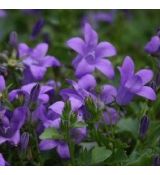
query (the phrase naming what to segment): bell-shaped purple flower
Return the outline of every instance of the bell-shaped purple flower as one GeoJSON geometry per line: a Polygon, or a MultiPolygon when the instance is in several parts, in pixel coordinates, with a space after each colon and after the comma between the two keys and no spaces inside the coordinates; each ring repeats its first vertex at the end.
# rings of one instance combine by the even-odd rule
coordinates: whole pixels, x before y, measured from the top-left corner
{"type": "Polygon", "coordinates": [[[28,47],[25,43],[21,43],[20,45],[19,43],[19,55],[22,60],[23,63],[25,67],[24,72],[24,83],[32,83],[30,82],[38,81],[42,80],[47,70],[47,68],[51,67],[55,67],[60,66],[60,63],[54,56],[46,55],[48,50],[48,45],[45,43],[38,44],[35,48],[32,49],[28,47]]]}
{"type": "Polygon", "coordinates": [[[73,65],[76,71],[76,75],[77,77],[81,77],[86,74],[91,73],[96,69],[97,69],[101,72],[106,76],[110,78],[113,78],[114,76],[114,70],[112,64],[108,59],[104,59],[106,56],[107,58],[116,55],[116,50],[114,46],[111,43],[107,42],[100,42],[98,45],[98,36],[96,32],[87,22],[84,27],[84,40],[78,37],[72,38],[71,39],[67,41],[67,45],[72,49],[78,53],[77,57],[73,60],[73,65]]]}
{"type": "Polygon", "coordinates": [[[133,60],[129,57],[127,56],[124,60],[121,68],[120,66],[119,69],[121,76],[121,80],[120,85],[117,92],[116,100],[119,105],[124,105],[128,104],[132,100],[135,95],[138,95],[146,98],[150,100],[154,100],[156,99],[156,95],[154,91],[151,87],[145,85],[152,79],[153,75],[153,72],[149,69],[142,69],[136,73],[134,73],[134,64],[133,60]]]}
{"type": "Polygon", "coordinates": [[[19,143],[20,139],[20,130],[24,123],[27,115],[27,108],[25,107],[18,107],[12,112],[8,110],[4,110],[6,109],[0,111],[0,144],[1,144],[7,141],[15,145],[17,145],[19,143]]]}

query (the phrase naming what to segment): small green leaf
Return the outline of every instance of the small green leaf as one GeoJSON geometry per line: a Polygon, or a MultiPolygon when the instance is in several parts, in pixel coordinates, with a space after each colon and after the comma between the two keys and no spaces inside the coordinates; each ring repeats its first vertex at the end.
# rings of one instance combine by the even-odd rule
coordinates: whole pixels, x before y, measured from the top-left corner
{"type": "Polygon", "coordinates": [[[79,122],[75,122],[72,127],[75,128],[82,128],[87,126],[87,124],[81,121],[77,121],[79,122]]]}
{"type": "Polygon", "coordinates": [[[46,139],[63,139],[62,134],[61,136],[55,128],[48,128],[46,129],[45,130],[40,136],[40,139],[43,139],[41,140],[46,139]]]}
{"type": "Polygon", "coordinates": [[[92,151],[92,164],[96,164],[102,162],[111,156],[112,152],[112,151],[107,149],[104,147],[95,147],[92,151]]]}

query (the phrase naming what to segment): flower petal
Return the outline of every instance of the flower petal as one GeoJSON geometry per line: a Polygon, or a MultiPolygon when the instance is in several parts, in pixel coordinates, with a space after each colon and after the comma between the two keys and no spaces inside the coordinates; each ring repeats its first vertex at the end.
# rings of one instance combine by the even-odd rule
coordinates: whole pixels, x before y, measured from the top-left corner
{"type": "Polygon", "coordinates": [[[85,45],[84,41],[80,38],[78,37],[74,37],[76,38],[71,38],[71,39],[67,41],[67,45],[72,49],[78,53],[82,55],[84,54],[85,45]]]}
{"type": "Polygon", "coordinates": [[[42,58],[47,54],[48,48],[48,44],[44,43],[41,43],[37,45],[33,50],[31,54],[32,57],[36,59],[38,59],[42,58]]]}
{"type": "Polygon", "coordinates": [[[135,93],[141,89],[142,87],[143,86],[141,77],[140,77],[137,75],[130,77],[125,84],[125,86],[130,92],[135,93]]]}
{"type": "Polygon", "coordinates": [[[53,56],[48,56],[50,55],[43,57],[41,61],[42,66],[46,67],[59,66],[60,66],[60,63],[58,59],[53,56]]]}
{"type": "Polygon", "coordinates": [[[149,42],[147,43],[145,47],[145,51],[149,53],[150,54],[157,54],[155,53],[159,50],[160,44],[160,40],[159,36],[153,36],[149,42]]]}
{"type": "Polygon", "coordinates": [[[55,103],[50,106],[49,105],[49,109],[50,109],[54,112],[60,115],[62,114],[64,107],[64,102],[63,101],[59,101],[55,103]]]}
{"type": "Polygon", "coordinates": [[[97,45],[96,49],[95,53],[96,51],[96,57],[101,58],[106,57],[110,57],[116,55],[116,49],[115,48],[111,43],[107,42],[101,42],[97,45]]]}
{"type": "Polygon", "coordinates": [[[59,143],[57,147],[57,151],[60,157],[66,159],[70,158],[70,154],[68,145],[65,143],[59,143]]]}
{"type": "Polygon", "coordinates": [[[94,71],[95,67],[94,65],[89,65],[86,61],[85,59],[82,59],[80,63],[78,65],[76,69],[76,76],[79,78],[85,75],[86,74],[92,73],[94,71]]]}
{"type": "Polygon", "coordinates": [[[57,142],[53,140],[47,140],[49,139],[45,140],[42,140],[39,145],[40,150],[50,150],[56,147],[57,146],[57,142]]]}
{"type": "Polygon", "coordinates": [[[147,69],[143,69],[139,71],[135,74],[141,77],[143,84],[144,85],[150,81],[153,77],[153,73],[152,70],[147,69]]]}
{"type": "Polygon", "coordinates": [[[112,103],[114,100],[117,94],[117,91],[115,87],[111,85],[104,85],[101,92],[100,96],[102,101],[106,104],[112,103]]]}
{"type": "Polygon", "coordinates": [[[144,87],[138,92],[136,94],[144,97],[150,100],[156,100],[156,95],[154,91],[151,87],[146,86],[142,86],[144,87]]]}
{"type": "Polygon", "coordinates": [[[31,67],[30,65],[30,69],[33,76],[35,80],[35,81],[39,81],[39,80],[43,79],[43,77],[46,71],[46,68],[44,67],[32,65],[31,67]]]}
{"type": "Polygon", "coordinates": [[[86,23],[84,27],[84,33],[85,43],[86,41],[87,45],[92,46],[92,47],[97,45],[98,41],[98,36],[96,32],[91,26],[90,24],[86,23]]]}
{"type": "Polygon", "coordinates": [[[123,62],[122,67],[118,67],[121,74],[121,84],[124,84],[129,78],[130,77],[133,75],[134,71],[134,63],[131,57],[127,56],[127,58],[126,56],[123,62]]]}
{"type": "Polygon", "coordinates": [[[86,90],[89,90],[95,88],[96,84],[96,79],[94,78],[95,77],[89,74],[86,74],[88,75],[83,75],[85,76],[81,77],[81,79],[79,79],[78,84],[80,87],[86,90]]]}
{"type": "Polygon", "coordinates": [[[5,91],[5,82],[4,77],[0,75],[0,91],[1,93],[4,89],[5,91]]]}
{"type": "Polygon", "coordinates": [[[24,58],[28,56],[30,51],[30,48],[28,47],[29,46],[24,43],[20,43],[18,46],[19,57],[23,59],[24,58]]]}
{"type": "Polygon", "coordinates": [[[97,63],[96,68],[106,76],[111,79],[114,77],[114,69],[111,62],[109,60],[105,59],[100,59],[97,63]]]}

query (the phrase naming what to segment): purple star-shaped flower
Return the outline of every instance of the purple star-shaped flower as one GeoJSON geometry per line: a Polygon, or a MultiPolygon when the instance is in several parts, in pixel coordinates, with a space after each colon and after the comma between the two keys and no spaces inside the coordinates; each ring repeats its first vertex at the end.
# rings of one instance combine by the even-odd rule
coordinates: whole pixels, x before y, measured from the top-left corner
{"type": "Polygon", "coordinates": [[[27,113],[27,108],[23,107],[18,107],[12,112],[8,110],[2,109],[0,112],[0,144],[1,144],[7,141],[16,145],[19,143],[20,139],[20,129],[23,125],[25,121],[27,113]]]}
{"type": "Polygon", "coordinates": [[[68,100],[70,101],[71,105],[73,111],[77,111],[80,108],[85,104],[85,101],[86,97],[93,97],[93,93],[92,95],[91,90],[95,88],[96,84],[96,80],[95,79],[92,75],[88,74],[79,79],[78,82],[76,82],[72,80],[68,80],[68,82],[72,87],[72,89],[70,88],[65,89],[61,90],[60,94],[65,101],[68,100]]]}
{"type": "Polygon", "coordinates": [[[32,83],[30,82],[38,81],[42,80],[46,72],[48,67],[53,67],[60,66],[60,63],[54,56],[46,55],[48,50],[48,45],[45,43],[38,44],[35,48],[32,49],[28,47],[25,43],[20,43],[18,49],[20,58],[24,61],[22,61],[25,67],[24,72],[24,83],[32,83]]]}
{"type": "Polygon", "coordinates": [[[5,166],[6,164],[6,162],[2,154],[0,152],[0,166],[5,166]]]}
{"type": "Polygon", "coordinates": [[[110,78],[113,78],[114,76],[114,70],[112,64],[108,59],[103,59],[106,57],[110,57],[116,55],[116,50],[114,46],[111,43],[107,42],[100,42],[98,45],[98,36],[96,32],[87,22],[84,27],[84,40],[78,37],[71,38],[71,39],[67,41],[67,45],[72,49],[78,53],[77,57],[73,60],[73,65],[76,70],[76,75],[77,77],[81,77],[86,74],[91,73],[96,69],[97,69],[101,72],[106,76],[110,78]]]}
{"type": "Polygon", "coordinates": [[[134,73],[134,63],[132,59],[128,56],[124,59],[122,66],[123,67],[119,67],[119,69],[121,76],[121,80],[120,85],[117,92],[116,100],[119,105],[124,105],[128,104],[132,100],[135,95],[138,95],[146,98],[150,100],[154,100],[156,99],[156,95],[154,91],[151,87],[145,85],[152,79],[153,75],[153,72],[149,69],[142,69],[140,70],[136,73],[134,73]]]}

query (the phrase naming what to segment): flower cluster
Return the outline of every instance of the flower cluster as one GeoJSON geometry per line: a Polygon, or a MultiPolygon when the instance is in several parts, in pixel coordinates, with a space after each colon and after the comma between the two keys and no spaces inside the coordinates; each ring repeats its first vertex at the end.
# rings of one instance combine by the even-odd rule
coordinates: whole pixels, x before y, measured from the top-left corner
{"type": "MultiPolygon", "coordinates": [[[[77,53],[72,63],[75,73],[76,80],[66,79],[67,87],[63,88],[56,81],[52,80],[45,82],[44,77],[49,68],[62,67],[62,65],[58,59],[53,56],[47,55],[48,48],[48,44],[44,43],[40,43],[32,49],[26,43],[19,43],[16,50],[19,58],[18,62],[22,65],[21,74],[21,86],[11,88],[7,82],[7,76],[0,74],[0,92],[1,96],[0,111],[0,146],[10,145],[13,147],[20,147],[22,152],[29,157],[28,160],[37,159],[44,151],[51,150],[56,150],[55,154],[61,159],[70,160],[74,165],[75,161],[75,149],[80,147],[83,142],[96,142],[100,145],[105,144],[102,142],[98,143],[97,133],[102,135],[99,137],[106,138],[110,133],[105,128],[111,128],[116,125],[124,113],[121,109],[132,102],[135,96],[139,96],[152,101],[156,100],[156,94],[153,89],[149,84],[153,77],[153,71],[150,69],[141,69],[135,73],[135,68],[133,59],[127,55],[124,59],[122,65],[118,67],[119,73],[116,74],[115,68],[109,58],[117,55],[117,51],[114,45],[107,41],[98,42],[98,33],[92,28],[90,24],[86,23],[83,30],[84,38],[76,37],[69,39],[65,44],[77,53]],[[118,75],[120,75],[119,83],[115,84],[105,83],[99,85],[99,81],[97,77],[97,72],[107,81],[109,78],[110,82],[118,75]],[[90,140],[94,138],[96,140],[90,140]]],[[[157,36],[152,38],[145,48],[151,55],[159,55],[160,38],[157,36]]],[[[141,120],[140,134],[144,139],[148,126],[148,118],[141,120]],[[145,122],[147,122],[147,126],[144,128],[145,122]]],[[[43,25],[43,20],[37,23],[32,34],[34,37],[43,25]]],[[[4,153],[4,157],[0,152],[0,166],[9,164],[4,160],[8,155],[4,153]]],[[[104,15],[99,14],[99,17],[104,15]]]]}

